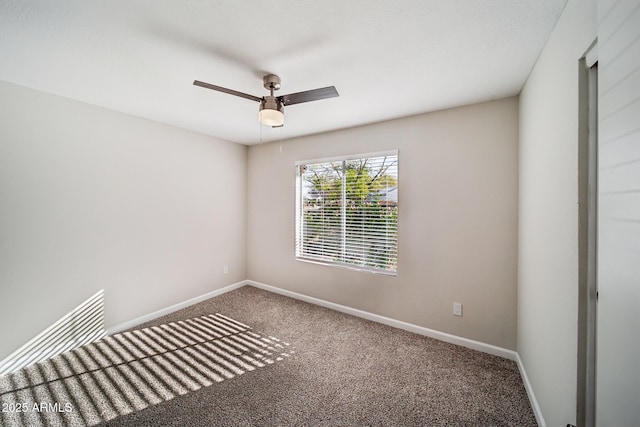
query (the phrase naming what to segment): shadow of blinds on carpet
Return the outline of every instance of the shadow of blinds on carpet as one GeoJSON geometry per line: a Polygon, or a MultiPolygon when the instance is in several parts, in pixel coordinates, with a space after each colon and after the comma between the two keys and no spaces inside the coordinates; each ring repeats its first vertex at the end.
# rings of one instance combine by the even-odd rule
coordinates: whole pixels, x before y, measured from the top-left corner
{"type": "Polygon", "coordinates": [[[42,361],[67,351],[95,341],[105,336],[104,321],[104,290],[100,290],[79,305],[28,342],[0,362],[0,376],[9,374],[29,365],[42,361]]]}
{"type": "Polygon", "coordinates": [[[20,408],[21,411],[0,412],[0,425],[48,426],[53,425],[93,425],[112,420],[198,390],[283,361],[295,353],[292,345],[273,336],[256,333],[251,327],[219,313],[115,334],[19,371],[0,379],[0,407],[20,408]]]}

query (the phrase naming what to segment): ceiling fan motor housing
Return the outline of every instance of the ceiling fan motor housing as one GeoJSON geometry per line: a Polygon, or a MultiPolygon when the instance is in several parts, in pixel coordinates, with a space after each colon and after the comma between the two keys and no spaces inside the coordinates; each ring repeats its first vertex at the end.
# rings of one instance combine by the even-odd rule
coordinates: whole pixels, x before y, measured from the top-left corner
{"type": "Polygon", "coordinates": [[[277,98],[278,97],[266,95],[268,96],[264,96],[264,98],[260,106],[260,110],[266,109],[277,110],[283,113],[283,106],[279,99],[277,98]]]}
{"type": "Polygon", "coordinates": [[[260,103],[260,107],[259,118],[260,122],[266,125],[275,126],[281,126],[284,122],[284,109],[282,104],[279,99],[274,96],[268,96],[270,95],[264,97],[263,101],[260,103]]]}

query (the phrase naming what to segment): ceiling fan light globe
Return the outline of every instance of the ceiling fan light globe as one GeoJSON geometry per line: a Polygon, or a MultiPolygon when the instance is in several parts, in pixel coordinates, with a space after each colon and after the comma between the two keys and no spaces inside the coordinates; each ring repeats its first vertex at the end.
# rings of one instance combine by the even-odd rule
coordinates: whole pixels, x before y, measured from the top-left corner
{"type": "Polygon", "coordinates": [[[282,105],[279,100],[272,96],[266,96],[262,102],[260,107],[259,116],[259,120],[263,125],[274,126],[279,126],[283,125],[284,121],[284,116],[283,109],[282,105]]]}
{"type": "Polygon", "coordinates": [[[263,125],[274,126],[279,126],[283,125],[284,121],[284,116],[283,112],[277,110],[271,109],[262,109],[259,113],[259,120],[263,125]]]}

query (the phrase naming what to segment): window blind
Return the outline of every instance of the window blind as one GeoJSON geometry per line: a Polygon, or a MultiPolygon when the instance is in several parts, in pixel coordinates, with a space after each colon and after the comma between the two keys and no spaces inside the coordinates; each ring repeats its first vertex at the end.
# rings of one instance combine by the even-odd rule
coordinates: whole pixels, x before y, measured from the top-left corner
{"type": "Polygon", "coordinates": [[[398,152],[394,152],[317,161],[297,162],[296,255],[298,259],[353,267],[370,271],[396,274],[397,268],[398,214],[398,152]]]}

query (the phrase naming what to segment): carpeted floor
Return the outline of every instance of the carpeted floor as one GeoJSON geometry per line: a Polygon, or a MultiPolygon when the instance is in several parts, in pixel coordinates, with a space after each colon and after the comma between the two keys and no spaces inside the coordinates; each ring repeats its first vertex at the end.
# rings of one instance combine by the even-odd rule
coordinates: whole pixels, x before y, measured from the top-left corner
{"type": "Polygon", "coordinates": [[[407,332],[246,286],[127,331],[0,378],[0,426],[57,426],[102,424],[118,426],[370,426],[537,426],[515,362],[407,332]]]}

